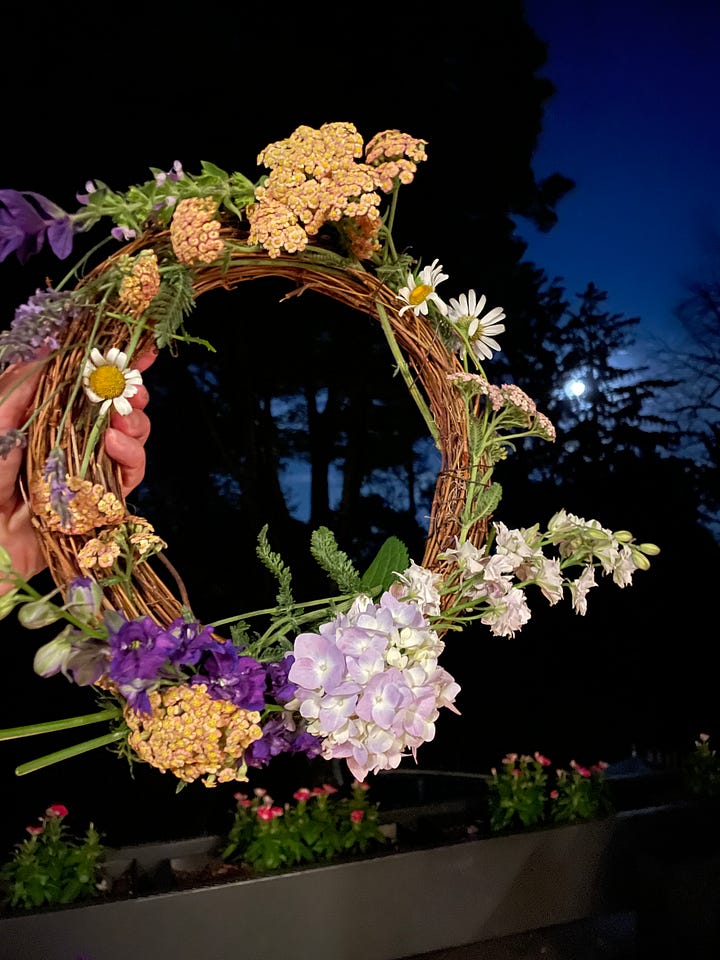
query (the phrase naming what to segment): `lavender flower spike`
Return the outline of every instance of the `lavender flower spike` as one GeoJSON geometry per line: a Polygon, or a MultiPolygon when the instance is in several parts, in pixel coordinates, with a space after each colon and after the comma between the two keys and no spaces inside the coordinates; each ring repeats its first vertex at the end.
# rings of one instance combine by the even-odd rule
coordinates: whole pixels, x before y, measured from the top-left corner
{"type": "Polygon", "coordinates": [[[72,252],[73,238],[76,229],[72,217],[61,208],[39,193],[5,189],[0,191],[0,263],[14,252],[21,264],[26,263],[29,258],[40,251],[46,239],[54,254],[60,259],[64,259],[72,252]]]}

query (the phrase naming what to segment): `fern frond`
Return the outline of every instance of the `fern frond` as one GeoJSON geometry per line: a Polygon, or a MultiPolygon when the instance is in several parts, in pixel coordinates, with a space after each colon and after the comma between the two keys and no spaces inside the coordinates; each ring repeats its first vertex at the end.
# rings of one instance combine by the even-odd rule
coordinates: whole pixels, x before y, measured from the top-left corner
{"type": "Polygon", "coordinates": [[[278,591],[276,597],[279,613],[286,613],[294,606],[294,600],[291,589],[292,575],[279,553],[272,551],[267,537],[268,523],[259,532],[256,552],[259,559],[278,581],[278,591]]]}
{"type": "Polygon", "coordinates": [[[164,270],[160,290],[152,302],[153,325],[158,348],[172,346],[175,340],[185,340],[190,339],[184,331],[184,319],[191,314],[196,304],[192,276],[186,268],[178,265],[164,270]]]}
{"type": "Polygon", "coordinates": [[[361,592],[361,576],[348,556],[339,547],[332,531],[325,527],[321,527],[311,533],[311,553],[315,560],[326,573],[337,585],[342,593],[348,593],[361,592]]]}

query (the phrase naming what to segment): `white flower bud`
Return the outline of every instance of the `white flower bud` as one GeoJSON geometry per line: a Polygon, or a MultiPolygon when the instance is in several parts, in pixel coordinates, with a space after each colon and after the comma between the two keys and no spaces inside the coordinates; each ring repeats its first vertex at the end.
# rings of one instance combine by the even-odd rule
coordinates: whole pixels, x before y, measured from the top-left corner
{"type": "Polygon", "coordinates": [[[69,637],[70,629],[68,628],[53,640],[39,648],[36,652],[33,663],[35,673],[45,678],[51,677],[64,669],[72,649],[72,642],[69,637]]]}
{"type": "Polygon", "coordinates": [[[57,607],[45,599],[35,601],[31,601],[23,605],[18,612],[18,619],[21,624],[28,629],[40,629],[53,623],[60,619],[62,615],[62,611],[57,607]]]}

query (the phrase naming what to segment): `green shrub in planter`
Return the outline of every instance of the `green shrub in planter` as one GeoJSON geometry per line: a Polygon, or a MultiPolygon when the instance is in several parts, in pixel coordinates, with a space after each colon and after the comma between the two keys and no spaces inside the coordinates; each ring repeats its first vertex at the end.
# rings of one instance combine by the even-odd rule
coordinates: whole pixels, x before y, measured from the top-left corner
{"type": "Polygon", "coordinates": [[[368,784],[354,781],[350,796],[343,796],[330,784],[312,789],[302,788],[293,793],[294,803],[277,806],[264,788],[255,788],[252,797],[242,792],[236,793],[237,807],[222,855],[222,859],[243,864],[256,872],[270,871],[283,867],[331,861],[337,857],[364,853],[387,843],[387,836],[381,831],[378,821],[378,805],[369,802],[367,796],[368,784]]]}
{"type": "Polygon", "coordinates": [[[101,868],[106,854],[100,835],[91,823],[83,837],[76,837],[69,832],[65,822],[68,811],[62,804],[52,804],[39,820],[39,825],[26,827],[29,838],[16,845],[13,852],[0,869],[0,877],[4,898],[11,908],[31,909],[48,905],[60,905],[97,896],[102,887],[101,868]]]}
{"type": "Polygon", "coordinates": [[[493,832],[539,826],[548,822],[559,824],[591,821],[612,813],[614,808],[604,775],[608,763],[599,762],[588,769],[572,759],[569,770],[559,768],[550,774],[551,761],[536,750],[534,755],[507,754],[501,764],[501,769],[493,768],[488,783],[488,802],[491,828],[493,832]]]}

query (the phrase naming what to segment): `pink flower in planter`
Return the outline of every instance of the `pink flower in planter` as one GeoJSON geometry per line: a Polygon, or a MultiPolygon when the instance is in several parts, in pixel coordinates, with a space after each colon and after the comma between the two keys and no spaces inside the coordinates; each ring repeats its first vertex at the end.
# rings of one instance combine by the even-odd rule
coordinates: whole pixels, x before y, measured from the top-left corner
{"type": "Polygon", "coordinates": [[[577,772],[581,776],[587,778],[591,777],[591,772],[589,769],[578,764],[572,759],[570,763],[571,768],[577,772]]]}
{"type": "Polygon", "coordinates": [[[46,815],[49,816],[59,817],[61,818],[67,816],[69,811],[64,805],[60,804],[52,804],[46,811],[46,815]]]}
{"type": "Polygon", "coordinates": [[[307,788],[299,788],[293,795],[294,799],[300,802],[306,802],[312,795],[311,791],[307,788]]]}
{"type": "Polygon", "coordinates": [[[26,831],[32,836],[36,836],[42,834],[45,829],[41,826],[27,826],[26,831]]]}
{"type": "Polygon", "coordinates": [[[537,750],[534,755],[535,760],[543,766],[547,766],[551,765],[551,761],[543,755],[537,750]]]}
{"type": "Polygon", "coordinates": [[[350,818],[353,823],[361,823],[364,818],[365,814],[363,810],[353,810],[350,814],[350,818]]]}

